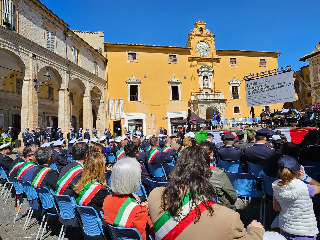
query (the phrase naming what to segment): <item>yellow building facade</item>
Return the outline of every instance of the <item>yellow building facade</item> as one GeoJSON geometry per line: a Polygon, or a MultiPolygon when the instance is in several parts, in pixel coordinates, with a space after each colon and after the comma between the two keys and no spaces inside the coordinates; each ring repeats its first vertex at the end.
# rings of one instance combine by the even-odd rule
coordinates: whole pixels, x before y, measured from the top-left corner
{"type": "MultiPolygon", "coordinates": [[[[160,127],[167,128],[170,135],[173,121],[186,118],[189,109],[200,117],[208,120],[212,119],[213,113],[219,111],[222,119],[241,118],[250,117],[250,109],[246,105],[245,85],[242,77],[250,74],[278,68],[277,56],[281,53],[277,52],[247,51],[241,50],[220,50],[215,48],[215,36],[206,27],[206,23],[198,21],[188,37],[186,47],[161,46],[113,43],[105,43],[105,55],[108,60],[107,73],[108,89],[107,87],[108,109],[107,126],[111,127],[111,131],[120,133],[125,127],[131,130],[138,127],[142,127],[144,134],[155,134],[160,127]]],[[[270,106],[254,107],[256,115],[260,114],[263,108],[276,109],[281,109],[284,104],[274,104],[270,106]]]]}

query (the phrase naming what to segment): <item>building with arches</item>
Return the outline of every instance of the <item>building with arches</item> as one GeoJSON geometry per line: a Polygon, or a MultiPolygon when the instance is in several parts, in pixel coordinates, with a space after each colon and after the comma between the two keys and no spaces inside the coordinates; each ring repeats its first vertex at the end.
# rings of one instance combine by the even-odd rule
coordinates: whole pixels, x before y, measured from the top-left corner
{"type": "Polygon", "coordinates": [[[80,126],[84,129],[96,127],[99,131],[103,132],[106,126],[106,59],[102,52],[103,44],[100,40],[104,32],[90,33],[70,30],[68,25],[38,0],[0,0],[0,17],[1,21],[0,32],[0,127],[6,129],[10,126],[22,132],[27,126],[31,129],[39,126],[43,129],[48,126],[56,128],[61,127],[66,136],[71,126],[77,130],[80,126]],[[96,40],[94,47],[84,40],[87,36],[96,40]]]}
{"type": "MultiPolygon", "coordinates": [[[[189,109],[203,119],[212,120],[214,111],[220,111],[222,119],[250,117],[250,109],[246,104],[245,85],[242,77],[250,74],[278,68],[277,56],[281,53],[277,52],[239,50],[223,50],[215,48],[215,35],[206,27],[206,23],[202,21],[195,22],[195,27],[188,35],[188,40],[185,47],[114,43],[105,42],[105,55],[108,59],[108,107],[109,111],[107,124],[111,129],[120,133],[125,128],[131,130],[138,127],[142,127],[144,134],[156,134],[160,127],[167,128],[170,135],[173,121],[185,119],[189,109]]],[[[256,115],[260,114],[263,108],[272,110],[282,108],[283,104],[274,104],[270,106],[260,106],[254,108],[256,115]]]]}

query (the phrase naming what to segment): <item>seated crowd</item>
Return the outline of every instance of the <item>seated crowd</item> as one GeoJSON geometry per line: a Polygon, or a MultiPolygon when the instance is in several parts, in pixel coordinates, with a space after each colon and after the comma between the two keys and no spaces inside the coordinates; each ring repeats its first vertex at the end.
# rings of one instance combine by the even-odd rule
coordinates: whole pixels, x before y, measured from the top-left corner
{"type": "MultiPolygon", "coordinates": [[[[189,132],[183,138],[174,134],[169,137],[162,135],[158,137],[147,135],[143,140],[136,136],[124,136],[113,139],[99,138],[91,139],[91,145],[87,139],[81,141],[70,141],[67,150],[64,141],[56,141],[39,146],[31,145],[19,147],[17,159],[13,160],[8,156],[11,151],[11,144],[0,145],[0,165],[10,178],[16,178],[20,182],[30,182],[34,188],[48,188],[58,195],[67,195],[73,198],[78,205],[92,207],[101,216],[104,223],[117,227],[136,228],[144,240],[151,238],[160,239],[266,239],[265,230],[262,224],[254,220],[245,228],[236,209],[237,193],[228,177],[225,169],[219,167],[219,161],[239,161],[243,172],[248,172],[248,162],[263,166],[263,174],[279,179],[272,184],[274,192],[273,203],[274,210],[280,211],[279,220],[280,233],[287,239],[316,239],[318,231],[315,213],[318,217],[319,205],[311,199],[320,192],[320,183],[308,176],[302,166],[305,161],[319,162],[316,154],[320,147],[319,142],[320,134],[319,130],[310,130],[299,145],[287,141],[280,131],[275,133],[268,129],[261,129],[253,133],[246,134],[240,130],[236,134],[226,133],[221,135],[221,141],[214,143],[213,135],[209,133],[206,141],[196,143],[194,132],[189,132]],[[152,188],[150,182],[168,182],[164,187],[152,188]],[[137,194],[145,189],[147,194],[137,194]],[[158,169],[162,169],[161,175],[158,169]]],[[[20,194],[15,197],[22,201],[24,197],[20,194]]],[[[282,239],[280,235],[270,239],[282,239]]],[[[84,232],[84,239],[90,239],[84,232]]],[[[105,239],[101,236],[94,239],[105,239]]]]}

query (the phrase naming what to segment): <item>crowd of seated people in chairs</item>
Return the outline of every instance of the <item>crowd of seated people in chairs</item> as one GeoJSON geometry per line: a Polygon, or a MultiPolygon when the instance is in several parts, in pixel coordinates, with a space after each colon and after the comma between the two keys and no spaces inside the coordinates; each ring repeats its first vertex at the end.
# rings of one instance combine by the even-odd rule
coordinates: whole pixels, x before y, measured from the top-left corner
{"type": "Polygon", "coordinates": [[[319,202],[316,195],[320,192],[320,185],[317,181],[318,163],[317,153],[320,148],[319,142],[320,134],[319,130],[310,130],[299,145],[290,142],[278,131],[274,136],[269,129],[261,129],[253,133],[246,134],[242,131],[223,134],[220,142],[215,143],[212,135],[208,134],[207,140],[200,143],[195,142],[195,133],[189,132],[182,139],[175,134],[169,137],[162,134],[158,137],[147,135],[143,140],[138,136],[124,136],[113,139],[104,138],[88,140],[70,141],[68,149],[64,148],[61,140],[39,146],[31,145],[19,148],[17,157],[14,161],[9,157],[11,144],[0,145],[0,170],[2,185],[1,193],[7,201],[12,191],[15,195],[14,199],[17,212],[13,222],[17,220],[22,204],[29,204],[30,208],[23,227],[26,231],[34,210],[39,212],[41,221],[36,238],[43,238],[50,215],[56,215],[62,226],[58,239],[63,239],[69,226],[81,229],[84,239],[116,239],[120,238],[141,239],[274,239],[315,239],[318,233],[317,222],[319,215],[319,202]],[[260,222],[253,220],[246,228],[236,210],[236,203],[239,198],[267,196],[273,195],[273,209],[280,212],[279,219],[279,232],[266,232],[264,227],[266,210],[260,216],[260,222]]]}

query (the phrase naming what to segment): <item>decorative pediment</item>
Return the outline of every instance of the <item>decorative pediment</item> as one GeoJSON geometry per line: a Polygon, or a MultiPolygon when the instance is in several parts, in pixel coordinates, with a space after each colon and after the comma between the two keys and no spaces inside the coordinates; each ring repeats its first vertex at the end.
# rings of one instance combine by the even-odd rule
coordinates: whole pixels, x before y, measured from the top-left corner
{"type": "Polygon", "coordinates": [[[212,72],[215,70],[213,68],[207,65],[204,65],[200,67],[199,66],[198,71],[197,69],[199,75],[205,73],[205,72],[210,73],[211,73],[212,76],[212,72]]]}
{"type": "Polygon", "coordinates": [[[234,75],[233,80],[232,78],[229,82],[230,85],[240,85],[241,83],[241,82],[238,78],[237,80],[235,76],[234,75]]]}
{"type": "Polygon", "coordinates": [[[174,73],[174,77],[169,80],[168,82],[169,84],[178,83],[182,83],[182,82],[178,77],[177,79],[174,73]]]}
{"type": "Polygon", "coordinates": [[[139,78],[135,78],[134,75],[134,73],[133,73],[131,78],[128,78],[126,81],[127,84],[141,84],[141,80],[139,78]]]}

